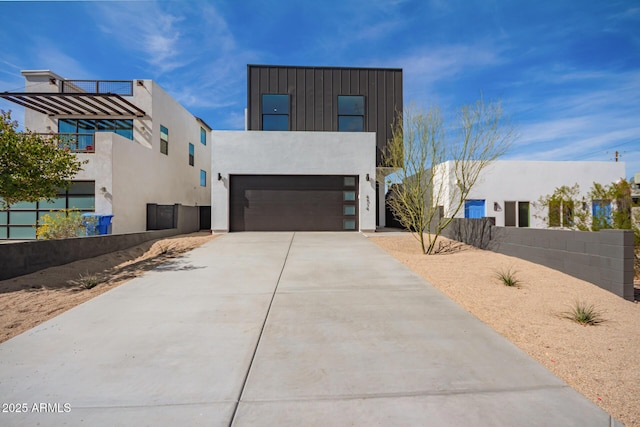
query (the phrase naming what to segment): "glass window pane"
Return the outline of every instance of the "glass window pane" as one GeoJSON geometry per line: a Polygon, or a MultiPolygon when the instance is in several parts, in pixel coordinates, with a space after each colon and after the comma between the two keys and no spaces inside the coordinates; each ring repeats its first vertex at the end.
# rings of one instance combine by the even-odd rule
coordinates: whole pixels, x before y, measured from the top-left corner
{"type": "Polygon", "coordinates": [[[189,153],[190,155],[194,155],[194,145],[190,143],[189,144],[189,153]]]}
{"type": "Polygon", "coordinates": [[[200,142],[204,145],[206,145],[206,132],[204,128],[201,128],[200,131],[200,142]]]}
{"type": "Polygon", "coordinates": [[[166,140],[168,140],[168,130],[166,127],[162,126],[160,126],[160,138],[166,140]]]}
{"type": "Polygon", "coordinates": [[[103,119],[105,120],[96,120],[95,123],[95,127],[97,132],[106,132],[104,131],[113,132],[115,129],[115,125],[113,121],[111,120],[103,119]]]}
{"type": "Polygon", "coordinates": [[[75,120],[67,119],[62,119],[58,120],[58,132],[61,133],[76,133],[76,122],[75,120]]]}
{"type": "Polygon", "coordinates": [[[0,239],[7,239],[8,235],[8,229],[5,227],[0,227],[0,239]]]}
{"type": "Polygon", "coordinates": [[[94,209],[95,205],[95,196],[73,196],[69,195],[69,208],[71,209],[75,208],[80,209],[94,209]]]}
{"type": "Polygon", "coordinates": [[[355,191],[344,191],[343,194],[343,200],[346,201],[355,201],[355,191]]]}
{"type": "Polygon", "coordinates": [[[355,226],[356,222],[355,220],[348,219],[350,220],[344,220],[343,223],[343,229],[348,230],[355,230],[355,226]]]}
{"type": "Polygon", "coordinates": [[[36,217],[36,212],[31,212],[9,211],[9,221],[11,225],[35,225],[37,216],[36,217]]]}
{"type": "Polygon", "coordinates": [[[262,94],[262,110],[263,114],[289,114],[289,96],[282,94],[262,94]]]}
{"type": "Polygon", "coordinates": [[[356,185],[356,181],[355,177],[344,177],[344,186],[348,187],[352,187],[356,185]]]}
{"type": "Polygon", "coordinates": [[[363,116],[339,116],[338,127],[338,131],[349,132],[360,132],[364,131],[363,120],[363,116]]]}
{"type": "Polygon", "coordinates": [[[6,225],[8,220],[8,212],[6,211],[0,211],[0,225],[6,225]]]}
{"type": "Polygon", "coordinates": [[[263,130],[268,131],[289,131],[289,115],[263,115],[263,130]]]}
{"type": "Polygon", "coordinates": [[[10,227],[10,239],[36,239],[36,229],[33,227],[10,227]]]}
{"type": "Polygon", "coordinates": [[[95,181],[75,181],[77,182],[72,182],[69,188],[69,194],[80,194],[95,195],[95,181]]]}
{"type": "Polygon", "coordinates": [[[338,115],[364,115],[364,96],[338,96],[338,115]]]}
{"type": "Polygon", "coordinates": [[[200,186],[205,187],[206,187],[206,183],[207,179],[206,177],[206,173],[204,170],[200,170],[200,186]]]}
{"type": "Polygon", "coordinates": [[[44,210],[55,210],[62,209],[66,208],[66,197],[53,198],[51,202],[44,201],[39,203],[39,209],[44,210]]]}
{"type": "Polygon", "coordinates": [[[119,120],[117,121],[116,122],[116,133],[128,139],[134,140],[133,139],[133,120],[119,120]]]}
{"type": "Polygon", "coordinates": [[[36,202],[20,202],[13,204],[10,206],[12,210],[24,210],[31,209],[35,210],[36,208],[36,202]]]}
{"type": "Polygon", "coordinates": [[[356,207],[352,205],[350,206],[343,206],[343,209],[344,215],[355,215],[356,211],[356,207]]]}

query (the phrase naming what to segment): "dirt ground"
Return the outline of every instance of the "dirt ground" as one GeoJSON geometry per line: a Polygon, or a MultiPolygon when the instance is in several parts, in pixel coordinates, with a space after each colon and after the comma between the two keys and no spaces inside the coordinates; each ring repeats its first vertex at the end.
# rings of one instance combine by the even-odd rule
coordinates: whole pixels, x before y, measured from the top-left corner
{"type": "MultiPolygon", "coordinates": [[[[417,241],[408,234],[399,235],[379,233],[372,240],[474,315],[533,357],[582,394],[629,427],[640,427],[640,357],[640,304],[624,300],[591,284],[548,268],[512,257],[481,250],[443,239],[454,251],[443,255],[426,256],[421,254],[417,241]],[[595,305],[607,321],[597,326],[583,326],[562,317],[578,300],[595,305]],[[495,277],[496,271],[511,268],[522,283],[519,287],[505,287],[495,277]]],[[[196,233],[148,242],[129,249],[49,269],[0,282],[0,342],[5,341],[81,303],[111,289],[159,265],[216,237],[205,233],[196,233]],[[90,290],[81,285],[96,277],[101,282],[90,290]]]]}
{"type": "Polygon", "coordinates": [[[216,237],[206,233],[194,233],[146,242],[128,249],[39,271],[31,274],[0,281],[0,343],[7,340],[73,307],[113,288],[155,267],[216,237]],[[88,290],[82,285],[90,282],[94,279],[101,283],[88,290]]]}
{"type": "Polygon", "coordinates": [[[422,255],[417,240],[408,234],[386,236],[382,233],[370,239],[402,262],[464,308],[530,355],[575,389],[629,427],[640,425],[640,304],[624,300],[594,285],[549,268],[516,258],[478,249],[445,239],[441,242],[452,246],[453,252],[430,256],[422,255]],[[582,326],[563,317],[577,301],[593,304],[607,321],[595,326],[582,326]],[[497,272],[511,268],[522,285],[508,288],[495,277],[497,272]]]}

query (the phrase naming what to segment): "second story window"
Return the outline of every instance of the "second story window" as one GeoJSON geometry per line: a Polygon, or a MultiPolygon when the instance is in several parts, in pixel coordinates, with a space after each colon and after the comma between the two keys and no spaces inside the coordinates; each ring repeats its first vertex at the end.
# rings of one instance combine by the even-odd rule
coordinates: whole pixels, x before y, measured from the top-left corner
{"type": "Polygon", "coordinates": [[[189,144],[189,165],[194,166],[194,160],[195,154],[194,145],[190,143],[189,144]]]}
{"type": "Polygon", "coordinates": [[[169,144],[168,130],[167,128],[161,125],[160,128],[160,152],[163,154],[168,155],[168,142],[169,144]]]}
{"type": "Polygon", "coordinates": [[[338,96],[338,131],[351,132],[364,132],[364,115],[365,111],[364,106],[364,96],[338,96]]]}
{"type": "Polygon", "coordinates": [[[283,94],[262,94],[262,130],[269,131],[289,131],[289,95],[283,94]]]}
{"type": "Polygon", "coordinates": [[[208,144],[207,143],[206,139],[206,133],[205,129],[201,127],[200,130],[200,142],[204,145],[208,144]]]}

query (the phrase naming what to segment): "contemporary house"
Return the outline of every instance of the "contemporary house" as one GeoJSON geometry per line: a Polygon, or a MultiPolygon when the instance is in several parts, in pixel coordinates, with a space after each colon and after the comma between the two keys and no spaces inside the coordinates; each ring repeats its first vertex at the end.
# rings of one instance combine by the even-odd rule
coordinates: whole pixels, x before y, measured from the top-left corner
{"type": "MultiPolygon", "coordinates": [[[[610,201],[589,200],[587,194],[595,182],[606,185],[619,180],[625,176],[625,164],[621,162],[563,161],[516,161],[503,160],[494,162],[482,171],[478,180],[465,201],[464,207],[454,216],[464,218],[494,217],[496,226],[545,228],[562,226],[562,213],[558,215],[550,215],[548,211],[549,207],[543,208],[538,202],[541,197],[553,194],[556,188],[578,184],[585,204],[592,210],[611,210],[610,201]],[[551,218],[555,218],[559,219],[557,225],[551,218]]],[[[439,178],[436,182],[436,187],[443,181],[444,195],[442,199],[443,215],[449,217],[452,213],[453,200],[455,200],[456,182],[453,172],[453,161],[438,165],[439,178]]]]}
{"type": "Polygon", "coordinates": [[[26,81],[25,92],[0,92],[0,97],[25,107],[25,127],[31,131],[47,134],[59,133],[81,160],[88,160],[67,191],[63,191],[51,202],[19,203],[0,213],[0,239],[35,239],[35,226],[40,217],[52,210],[76,208],[82,211],[113,215],[112,233],[136,232],[165,227],[155,217],[157,205],[192,206],[202,217],[202,228],[209,229],[211,191],[209,187],[211,164],[211,128],[203,121],[192,115],[152,80],[103,81],[68,80],[48,70],[22,71],[26,81]]]}
{"type": "Polygon", "coordinates": [[[212,228],[214,232],[287,230],[294,231],[366,231],[384,225],[384,187],[377,184],[377,179],[391,172],[383,163],[382,158],[394,121],[401,117],[403,98],[401,69],[248,65],[247,76],[246,131],[212,131],[212,228]]]}

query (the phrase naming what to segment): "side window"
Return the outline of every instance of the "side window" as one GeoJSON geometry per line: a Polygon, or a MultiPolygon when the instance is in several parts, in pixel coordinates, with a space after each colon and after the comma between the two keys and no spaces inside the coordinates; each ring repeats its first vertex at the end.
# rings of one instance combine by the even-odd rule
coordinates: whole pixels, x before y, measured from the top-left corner
{"type": "Polygon", "coordinates": [[[194,145],[190,143],[189,144],[189,158],[188,156],[189,165],[194,166],[194,158],[195,154],[194,149],[194,145]]]}
{"type": "Polygon", "coordinates": [[[351,132],[364,132],[364,115],[365,111],[364,100],[364,96],[338,96],[338,131],[351,132]]]}
{"type": "Polygon", "coordinates": [[[168,129],[165,127],[161,125],[160,128],[160,152],[163,154],[168,155],[168,143],[169,145],[168,129]]]}
{"type": "Polygon", "coordinates": [[[208,186],[206,185],[207,181],[207,176],[206,171],[202,170],[200,170],[200,186],[204,187],[208,186]]]}
{"type": "Polygon", "coordinates": [[[269,131],[289,131],[289,95],[283,94],[262,94],[262,130],[269,131]]]}
{"type": "Polygon", "coordinates": [[[204,145],[208,144],[207,143],[206,138],[206,133],[205,129],[201,127],[200,130],[200,142],[204,145]]]}

